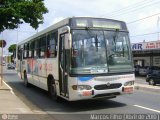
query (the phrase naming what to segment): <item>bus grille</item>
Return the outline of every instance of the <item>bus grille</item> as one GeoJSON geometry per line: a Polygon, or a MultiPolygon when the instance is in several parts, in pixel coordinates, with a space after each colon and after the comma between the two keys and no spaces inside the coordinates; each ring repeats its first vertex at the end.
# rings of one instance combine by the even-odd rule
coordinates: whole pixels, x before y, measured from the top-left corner
{"type": "Polygon", "coordinates": [[[94,89],[99,90],[113,89],[119,88],[123,85],[120,83],[113,83],[115,84],[106,85],[108,84],[96,85],[95,84],[94,89]]]}

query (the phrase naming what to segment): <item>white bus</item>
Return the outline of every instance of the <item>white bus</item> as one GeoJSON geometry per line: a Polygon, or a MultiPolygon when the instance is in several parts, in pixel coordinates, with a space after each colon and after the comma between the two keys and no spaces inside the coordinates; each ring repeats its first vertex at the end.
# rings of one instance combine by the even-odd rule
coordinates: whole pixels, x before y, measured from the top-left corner
{"type": "Polygon", "coordinates": [[[69,101],[83,100],[85,99],[108,98],[112,98],[123,94],[134,93],[134,82],[135,78],[134,73],[132,58],[131,43],[130,45],[129,34],[125,22],[114,20],[102,18],[80,17],[71,17],[63,20],[32,36],[25,40],[21,42],[17,45],[17,68],[18,74],[24,82],[24,84],[27,88],[30,84],[32,84],[49,92],[51,97],[56,100],[61,97],[69,101]]]}

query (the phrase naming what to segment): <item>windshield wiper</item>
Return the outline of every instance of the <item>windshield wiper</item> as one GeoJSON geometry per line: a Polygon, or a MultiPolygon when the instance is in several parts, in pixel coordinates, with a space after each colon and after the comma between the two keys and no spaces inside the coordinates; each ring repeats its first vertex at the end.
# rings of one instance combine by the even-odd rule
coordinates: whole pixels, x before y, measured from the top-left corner
{"type": "Polygon", "coordinates": [[[98,35],[97,34],[93,34],[91,31],[91,28],[89,27],[85,27],[86,30],[89,34],[92,39],[92,35],[94,37],[95,41],[96,42],[91,42],[95,44],[96,50],[97,52],[98,50],[98,46],[99,48],[98,43],[100,43],[98,40],[98,35]]]}
{"type": "Polygon", "coordinates": [[[91,37],[95,34],[91,33],[91,28],[89,27],[85,27],[85,29],[89,34],[91,37]]]}
{"type": "Polygon", "coordinates": [[[114,34],[113,39],[115,47],[114,46],[115,50],[114,50],[116,53],[116,45],[118,37],[119,31],[119,29],[116,29],[115,32],[115,36],[114,34]]]}
{"type": "Polygon", "coordinates": [[[113,39],[116,46],[116,42],[118,38],[119,29],[116,29],[115,32],[115,36],[114,34],[113,39]]]}

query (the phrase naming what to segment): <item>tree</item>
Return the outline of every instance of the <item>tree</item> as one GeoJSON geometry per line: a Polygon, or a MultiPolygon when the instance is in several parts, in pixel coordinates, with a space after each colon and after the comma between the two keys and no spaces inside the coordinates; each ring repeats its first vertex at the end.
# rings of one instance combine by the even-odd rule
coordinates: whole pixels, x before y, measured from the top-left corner
{"type": "Polygon", "coordinates": [[[16,58],[16,44],[14,44],[10,45],[10,47],[8,49],[9,52],[13,53],[11,56],[11,62],[14,62],[14,58],[16,58]]]}
{"type": "Polygon", "coordinates": [[[43,14],[47,13],[48,11],[46,7],[45,8],[43,1],[45,0],[0,0],[0,32],[4,31],[6,29],[13,29],[18,28],[18,25],[23,23],[25,23],[23,22],[31,24],[29,25],[36,29],[38,28],[39,24],[42,24],[43,22],[43,14]]]}
{"type": "Polygon", "coordinates": [[[14,53],[16,50],[16,44],[14,44],[10,45],[10,47],[8,49],[9,52],[14,53]]]}

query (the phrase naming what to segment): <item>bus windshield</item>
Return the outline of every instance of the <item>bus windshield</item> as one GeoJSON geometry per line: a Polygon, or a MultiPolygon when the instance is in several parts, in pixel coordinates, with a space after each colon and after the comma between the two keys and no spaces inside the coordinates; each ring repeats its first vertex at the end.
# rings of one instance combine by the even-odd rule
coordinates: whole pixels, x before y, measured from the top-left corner
{"type": "Polygon", "coordinates": [[[73,30],[72,33],[73,37],[72,40],[72,44],[71,73],[74,74],[95,74],[106,73],[121,72],[125,72],[133,70],[132,62],[131,57],[131,53],[129,40],[127,32],[111,31],[104,31],[87,29],[85,30],[73,30]]]}

